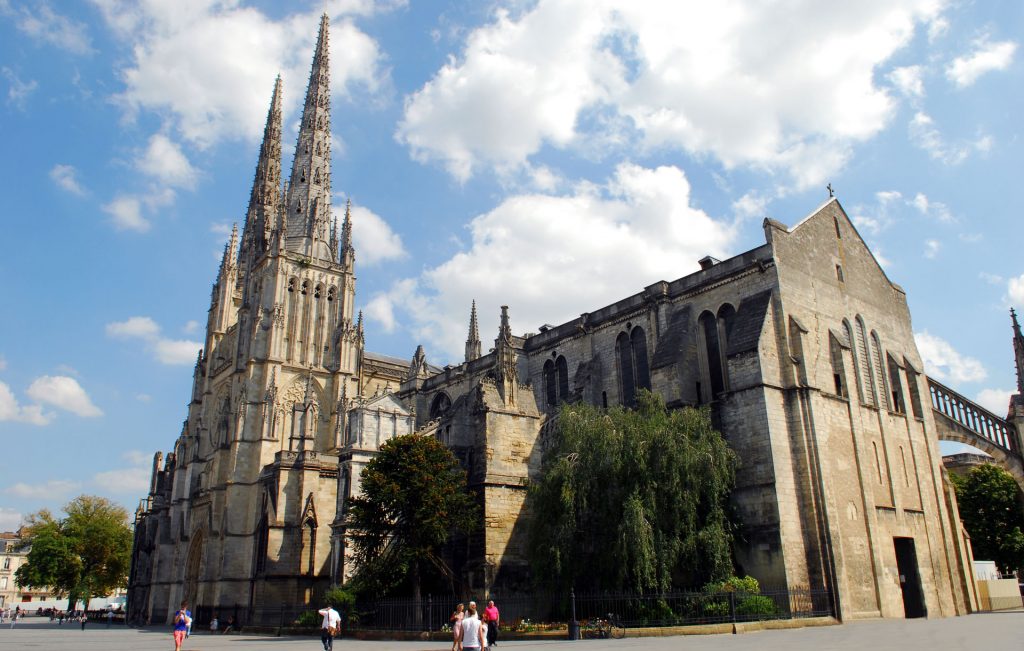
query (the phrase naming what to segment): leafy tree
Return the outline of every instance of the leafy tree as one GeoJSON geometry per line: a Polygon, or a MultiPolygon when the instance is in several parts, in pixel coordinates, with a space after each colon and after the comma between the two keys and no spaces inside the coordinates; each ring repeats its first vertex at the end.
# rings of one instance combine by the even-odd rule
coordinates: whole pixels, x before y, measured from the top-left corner
{"type": "Polygon", "coordinates": [[[964,476],[950,474],[955,489],[961,520],[970,536],[974,558],[995,561],[1001,572],[1006,574],[1024,567],[1024,509],[1021,502],[1020,489],[1010,473],[992,464],[986,464],[974,468],[964,476]]]}
{"type": "Polygon", "coordinates": [[[389,439],[363,471],[361,477],[362,495],[350,501],[347,525],[353,545],[357,568],[356,585],[383,595],[406,579],[411,583],[414,598],[420,600],[424,573],[433,569],[450,578],[452,572],[440,555],[440,550],[453,532],[470,533],[478,526],[479,509],[467,489],[467,476],[452,453],[433,437],[412,434],[389,439]]]}
{"type": "Polygon", "coordinates": [[[69,597],[69,611],[80,598],[88,604],[91,597],[107,595],[126,584],[130,563],[132,533],[128,523],[128,514],[125,509],[102,497],[82,495],[74,499],[64,507],[65,518],[57,519],[46,509],[29,516],[25,531],[25,543],[31,546],[26,563],[16,571],[16,581],[19,586],[50,587],[59,595],[69,597]]]}
{"type": "Polygon", "coordinates": [[[530,506],[532,510],[529,549],[534,574],[544,586],[557,589],[666,590],[681,583],[692,585],[727,578],[731,573],[731,525],[727,516],[727,501],[735,478],[735,457],[718,431],[713,428],[707,411],[688,408],[669,411],[660,397],[642,390],[636,411],[617,407],[606,410],[585,404],[563,405],[557,426],[543,464],[540,481],[531,487],[530,506]]]}

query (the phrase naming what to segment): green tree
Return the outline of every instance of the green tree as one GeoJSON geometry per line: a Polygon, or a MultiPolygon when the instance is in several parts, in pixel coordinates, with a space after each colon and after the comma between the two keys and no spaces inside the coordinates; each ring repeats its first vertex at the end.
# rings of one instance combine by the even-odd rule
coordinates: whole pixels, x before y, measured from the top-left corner
{"type": "Polygon", "coordinates": [[[467,489],[467,476],[452,453],[433,437],[413,434],[389,439],[363,471],[361,477],[361,496],[350,500],[347,522],[357,566],[356,585],[383,595],[407,579],[412,588],[414,599],[420,600],[424,573],[432,569],[449,578],[452,572],[440,555],[440,550],[453,532],[470,533],[478,526],[479,509],[467,489]]]}
{"type": "Polygon", "coordinates": [[[87,604],[91,597],[107,595],[126,584],[130,563],[132,535],[126,510],[105,498],[83,495],[74,499],[64,507],[65,518],[57,519],[46,509],[28,517],[25,542],[31,546],[26,563],[16,571],[16,581],[19,586],[50,587],[59,595],[68,597],[70,610],[80,598],[87,604]]]}
{"type": "Polygon", "coordinates": [[[1010,473],[992,464],[987,464],[974,468],[964,476],[950,474],[955,489],[961,521],[970,535],[974,558],[981,560],[994,560],[1003,574],[1024,568],[1024,509],[1021,502],[1020,489],[1010,473]]]}
{"type": "Polygon", "coordinates": [[[529,505],[532,511],[529,550],[534,574],[543,586],[556,589],[666,590],[677,584],[695,585],[728,577],[732,571],[731,553],[732,527],[727,516],[727,503],[735,478],[735,457],[720,434],[713,428],[707,411],[694,409],[668,410],[660,397],[643,390],[636,410],[615,407],[607,410],[584,404],[565,405],[560,411],[557,426],[544,460],[540,480],[531,488],[529,505]]]}

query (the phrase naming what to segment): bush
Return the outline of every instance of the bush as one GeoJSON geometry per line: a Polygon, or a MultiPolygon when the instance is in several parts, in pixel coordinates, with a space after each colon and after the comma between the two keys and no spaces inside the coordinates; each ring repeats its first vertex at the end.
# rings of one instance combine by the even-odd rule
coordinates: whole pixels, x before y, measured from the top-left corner
{"type": "Polygon", "coordinates": [[[322,618],[317,611],[304,611],[295,619],[295,624],[299,626],[319,626],[322,622],[322,618]]]}
{"type": "Polygon", "coordinates": [[[337,610],[341,616],[343,624],[347,627],[352,626],[358,623],[358,615],[356,611],[356,606],[357,596],[355,591],[335,584],[324,593],[324,601],[329,603],[337,610]]]}
{"type": "Polygon", "coordinates": [[[776,607],[774,602],[770,597],[759,595],[748,595],[738,602],[736,609],[737,615],[750,617],[774,615],[776,611],[776,607]]]}

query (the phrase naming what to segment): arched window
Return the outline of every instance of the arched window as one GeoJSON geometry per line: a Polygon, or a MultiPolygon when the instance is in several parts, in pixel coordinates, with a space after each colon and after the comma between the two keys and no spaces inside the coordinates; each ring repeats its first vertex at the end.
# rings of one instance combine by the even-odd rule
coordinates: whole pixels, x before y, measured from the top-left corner
{"type": "Polygon", "coordinates": [[[567,401],[569,397],[568,370],[566,360],[564,356],[559,356],[555,363],[555,370],[557,377],[558,401],[567,401]]]}
{"type": "Polygon", "coordinates": [[[906,412],[905,403],[903,396],[901,379],[900,374],[900,368],[891,355],[887,355],[887,363],[889,376],[890,404],[893,411],[903,414],[906,412]]]}
{"type": "Polygon", "coordinates": [[[848,394],[846,385],[844,364],[842,352],[842,347],[836,337],[830,333],[830,348],[831,368],[833,376],[835,393],[841,397],[847,398],[848,394]]]}
{"type": "Polygon", "coordinates": [[[703,312],[698,319],[699,331],[699,336],[703,338],[702,352],[704,357],[706,373],[702,374],[710,391],[709,395],[700,396],[700,401],[704,402],[713,399],[723,392],[725,387],[717,320],[711,312],[703,312]]]}
{"type": "Polygon", "coordinates": [[[877,406],[873,371],[871,363],[865,324],[861,316],[856,315],[856,347],[859,358],[859,381],[861,385],[861,398],[863,403],[872,406],[877,406]]]}
{"type": "Polygon", "coordinates": [[[550,359],[545,362],[543,370],[544,378],[544,385],[546,400],[546,404],[551,405],[555,405],[557,401],[557,394],[555,365],[550,359]]]}
{"type": "Polygon", "coordinates": [[[266,564],[268,547],[269,529],[266,515],[264,513],[257,527],[255,546],[255,570],[258,574],[264,572],[266,568],[266,564]]]}
{"type": "Polygon", "coordinates": [[[635,385],[637,389],[651,390],[650,374],[648,360],[646,338],[645,333],[642,327],[637,326],[631,330],[630,336],[635,376],[635,385]]]}
{"type": "Polygon", "coordinates": [[[619,366],[620,394],[621,404],[628,407],[634,406],[636,402],[636,389],[633,362],[632,346],[629,335],[623,332],[618,335],[616,342],[616,358],[619,366]]]}
{"type": "Polygon", "coordinates": [[[302,528],[302,558],[300,570],[303,574],[313,575],[315,570],[316,523],[311,519],[305,521],[302,528]]]}
{"type": "Polygon", "coordinates": [[[865,402],[865,395],[863,389],[863,384],[861,380],[861,368],[855,343],[856,341],[854,331],[852,326],[848,320],[844,318],[843,323],[843,328],[850,346],[851,355],[854,369],[855,381],[857,388],[858,397],[861,403],[865,402]]]}
{"type": "Polygon", "coordinates": [[[436,395],[431,404],[429,415],[429,420],[434,420],[442,417],[447,413],[451,406],[451,400],[447,394],[443,392],[436,395]]]}
{"type": "Polygon", "coordinates": [[[873,357],[872,357],[875,376],[875,382],[877,389],[877,393],[880,397],[878,406],[892,410],[893,406],[891,402],[891,397],[887,389],[886,376],[886,367],[883,362],[883,355],[880,340],[876,331],[872,331],[871,337],[873,357]]]}

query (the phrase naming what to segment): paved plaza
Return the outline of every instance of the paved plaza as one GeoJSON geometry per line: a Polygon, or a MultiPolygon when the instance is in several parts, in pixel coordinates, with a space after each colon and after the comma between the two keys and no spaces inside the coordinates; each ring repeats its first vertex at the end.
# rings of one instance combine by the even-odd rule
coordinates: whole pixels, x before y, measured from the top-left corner
{"type": "MultiPolygon", "coordinates": [[[[621,640],[545,641],[512,641],[500,643],[499,648],[528,651],[598,651],[602,649],[639,649],[662,651],[683,649],[724,651],[735,650],[765,651],[795,649],[877,651],[887,650],[920,651],[994,649],[1021,649],[1024,645],[1024,611],[930,620],[876,620],[852,622],[844,625],[788,630],[765,631],[735,635],[686,636],[653,638],[629,638],[621,640]]],[[[20,651],[34,649],[60,651],[171,651],[174,644],[168,628],[129,629],[90,624],[84,632],[76,626],[60,626],[30,617],[12,630],[7,624],[0,628],[0,651],[20,651]]],[[[198,633],[185,642],[183,651],[242,650],[275,651],[320,650],[319,638],[309,637],[226,636],[198,633]]],[[[427,642],[361,641],[342,639],[335,642],[337,651],[441,651],[452,648],[449,642],[427,642]]]]}

